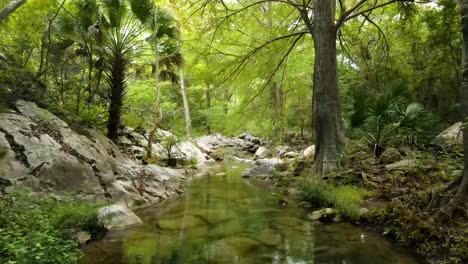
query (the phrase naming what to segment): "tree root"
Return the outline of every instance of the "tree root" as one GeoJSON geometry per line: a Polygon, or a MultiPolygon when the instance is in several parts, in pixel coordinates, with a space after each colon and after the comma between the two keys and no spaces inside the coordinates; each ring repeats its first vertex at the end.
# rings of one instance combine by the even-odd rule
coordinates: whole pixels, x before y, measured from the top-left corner
{"type": "Polygon", "coordinates": [[[445,187],[443,187],[433,190],[430,194],[430,201],[427,207],[427,210],[432,213],[434,213],[434,219],[439,222],[450,221],[456,211],[463,212],[468,217],[468,177],[461,175],[445,187]]]}

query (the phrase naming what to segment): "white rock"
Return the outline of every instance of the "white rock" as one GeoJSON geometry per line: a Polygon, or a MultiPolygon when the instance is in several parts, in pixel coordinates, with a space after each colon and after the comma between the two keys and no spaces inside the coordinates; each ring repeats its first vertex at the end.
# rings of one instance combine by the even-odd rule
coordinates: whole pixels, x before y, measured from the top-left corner
{"type": "Polygon", "coordinates": [[[267,157],[269,154],[269,150],[266,148],[262,146],[260,147],[259,147],[255,153],[255,157],[258,158],[262,159],[267,157]]]}
{"type": "Polygon", "coordinates": [[[314,159],[316,149],[315,145],[312,145],[308,147],[304,150],[303,149],[302,155],[305,159],[312,160],[314,159]]]}
{"type": "Polygon", "coordinates": [[[447,144],[461,144],[463,143],[462,130],[462,122],[458,122],[453,125],[447,129],[436,136],[436,140],[447,144]]]}
{"type": "Polygon", "coordinates": [[[296,152],[290,151],[292,152],[288,152],[284,154],[284,157],[287,158],[294,158],[300,155],[296,152]]]}
{"type": "Polygon", "coordinates": [[[128,146],[133,144],[132,141],[130,141],[127,137],[123,136],[119,136],[117,141],[119,145],[126,145],[128,146]]]}
{"type": "Polygon", "coordinates": [[[122,205],[111,205],[98,209],[98,219],[104,223],[105,228],[110,229],[129,226],[143,223],[140,218],[136,215],[128,208],[122,205]]]}

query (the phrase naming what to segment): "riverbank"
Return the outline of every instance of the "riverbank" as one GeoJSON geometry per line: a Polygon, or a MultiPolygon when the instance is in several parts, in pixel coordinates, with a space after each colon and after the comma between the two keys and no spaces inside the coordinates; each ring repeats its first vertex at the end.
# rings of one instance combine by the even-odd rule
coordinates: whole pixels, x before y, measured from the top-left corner
{"type": "Polygon", "coordinates": [[[443,148],[437,145],[430,147],[403,147],[399,149],[389,148],[379,159],[375,159],[365,142],[353,141],[348,143],[345,165],[341,170],[331,174],[324,182],[303,184],[298,178],[288,177],[282,177],[278,179],[285,195],[292,188],[300,189],[306,200],[310,202],[315,208],[310,211],[316,211],[324,207],[330,207],[337,210],[329,216],[323,211],[322,221],[339,222],[344,220],[356,224],[374,229],[410,248],[414,248],[417,253],[427,259],[428,263],[464,263],[468,261],[468,224],[467,217],[461,209],[455,216],[442,223],[435,221],[426,209],[431,197],[431,191],[440,187],[441,183],[446,184],[450,182],[461,173],[463,166],[463,155],[460,147],[455,145],[443,148]],[[365,214],[357,219],[357,211],[365,207],[365,214]],[[345,217],[335,218],[338,213],[345,217]]]}

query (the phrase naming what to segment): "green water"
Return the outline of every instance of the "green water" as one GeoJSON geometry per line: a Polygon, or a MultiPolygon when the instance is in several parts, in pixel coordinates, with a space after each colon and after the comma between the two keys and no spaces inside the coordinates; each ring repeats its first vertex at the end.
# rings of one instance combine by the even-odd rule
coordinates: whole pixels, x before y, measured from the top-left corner
{"type": "Polygon", "coordinates": [[[231,263],[248,264],[279,263],[382,264],[406,264],[419,263],[416,259],[393,245],[383,237],[368,230],[347,224],[338,224],[328,225],[316,223],[305,220],[306,212],[291,202],[285,209],[277,206],[277,198],[264,188],[259,188],[241,179],[242,168],[235,165],[222,168],[207,177],[193,181],[186,194],[178,199],[155,206],[142,209],[136,212],[142,219],[145,225],[128,229],[109,232],[104,239],[89,244],[84,250],[85,255],[81,262],[88,264],[107,263],[111,264],[124,263],[134,264],[141,263],[161,264],[184,263],[231,263]]]}

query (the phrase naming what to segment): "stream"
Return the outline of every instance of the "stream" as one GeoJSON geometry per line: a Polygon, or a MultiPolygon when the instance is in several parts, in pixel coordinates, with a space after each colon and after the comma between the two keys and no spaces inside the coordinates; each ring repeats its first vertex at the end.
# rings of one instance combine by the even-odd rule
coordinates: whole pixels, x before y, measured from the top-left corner
{"type": "Polygon", "coordinates": [[[245,167],[239,164],[229,164],[202,178],[193,180],[185,194],[177,199],[153,206],[143,208],[136,211],[145,224],[141,226],[111,231],[101,240],[92,242],[83,249],[84,255],[80,262],[84,264],[135,264],[212,263],[261,264],[265,263],[366,264],[414,264],[422,262],[403,249],[393,244],[381,235],[375,232],[349,224],[326,224],[316,223],[306,220],[306,211],[291,203],[285,208],[277,206],[278,198],[272,195],[272,191],[257,187],[241,178],[241,174],[245,167]]]}

